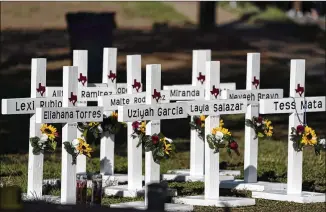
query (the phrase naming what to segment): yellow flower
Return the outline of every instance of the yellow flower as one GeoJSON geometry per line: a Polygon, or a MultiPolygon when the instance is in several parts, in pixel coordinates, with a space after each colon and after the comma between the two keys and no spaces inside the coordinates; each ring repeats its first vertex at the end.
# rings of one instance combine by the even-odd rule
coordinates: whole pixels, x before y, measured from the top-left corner
{"type": "Polygon", "coordinates": [[[88,146],[90,145],[86,143],[86,141],[80,138],[78,138],[79,143],[77,147],[76,148],[79,152],[79,154],[83,154],[89,157],[91,157],[90,153],[93,152],[92,148],[88,146]]]}
{"type": "Polygon", "coordinates": [[[221,118],[219,122],[219,127],[223,127],[224,126],[224,122],[221,118]]]}
{"type": "Polygon", "coordinates": [[[200,115],[200,119],[202,122],[205,121],[206,117],[205,115],[200,115]]]}
{"type": "Polygon", "coordinates": [[[171,144],[166,142],[166,141],[165,137],[164,139],[160,139],[163,140],[164,145],[163,148],[164,151],[168,156],[172,150],[171,144]]]}
{"type": "Polygon", "coordinates": [[[270,127],[271,123],[272,122],[266,119],[265,122],[265,124],[267,128],[270,127]]]}
{"type": "Polygon", "coordinates": [[[99,122],[90,122],[88,125],[91,127],[99,125],[99,122]]]}
{"type": "Polygon", "coordinates": [[[112,112],[111,116],[116,119],[118,118],[118,113],[114,112],[112,112]]]}
{"type": "Polygon", "coordinates": [[[311,128],[307,126],[306,126],[304,130],[303,137],[302,135],[302,140],[301,142],[305,145],[315,145],[317,142],[317,137],[315,132],[316,131],[311,128]]]}
{"type": "Polygon", "coordinates": [[[144,120],[142,123],[141,121],[140,130],[143,134],[144,133],[146,132],[146,123],[144,120]]]}
{"type": "Polygon", "coordinates": [[[206,126],[205,125],[203,122],[201,125],[202,128],[206,126]]]}
{"type": "Polygon", "coordinates": [[[53,141],[58,135],[57,130],[54,126],[45,124],[42,124],[41,129],[40,129],[42,134],[46,134],[47,135],[49,139],[53,141]]]}
{"type": "Polygon", "coordinates": [[[221,132],[225,135],[227,135],[231,136],[231,132],[228,132],[230,131],[226,128],[220,127],[215,127],[217,128],[213,128],[212,133],[213,135],[217,134],[215,133],[219,131],[221,132]]]}
{"type": "Polygon", "coordinates": [[[267,130],[269,131],[265,130],[264,129],[264,134],[265,132],[266,136],[271,137],[273,133],[272,130],[267,130]]]}

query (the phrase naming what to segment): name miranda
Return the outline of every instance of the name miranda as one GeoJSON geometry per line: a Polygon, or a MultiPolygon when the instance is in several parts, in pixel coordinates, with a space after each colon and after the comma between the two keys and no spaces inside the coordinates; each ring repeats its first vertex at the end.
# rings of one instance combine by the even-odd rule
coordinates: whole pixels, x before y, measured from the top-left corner
{"type": "Polygon", "coordinates": [[[154,110],[153,108],[145,109],[141,110],[141,109],[132,110],[134,109],[128,109],[127,112],[129,118],[138,118],[138,117],[142,119],[145,117],[161,116],[170,116],[184,114],[184,110],[183,107],[180,107],[178,106],[174,108],[158,108],[154,110]]]}

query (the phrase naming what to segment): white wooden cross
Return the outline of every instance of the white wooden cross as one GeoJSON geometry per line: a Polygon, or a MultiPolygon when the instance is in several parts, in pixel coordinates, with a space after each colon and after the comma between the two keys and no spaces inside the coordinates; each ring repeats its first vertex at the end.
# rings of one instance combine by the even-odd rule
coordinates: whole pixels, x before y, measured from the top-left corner
{"type": "MultiPolygon", "coordinates": [[[[260,85],[260,53],[247,53],[247,69],[246,90],[228,90],[222,91],[222,98],[233,99],[246,99],[248,103],[248,108],[244,118],[251,120],[253,116],[258,117],[259,115],[259,111],[258,104],[260,99],[268,99],[283,98],[283,89],[259,89],[260,85]]],[[[255,135],[255,131],[251,128],[245,125],[245,131],[244,166],[244,183],[257,183],[257,175],[258,153],[258,139],[255,135]]]]}
{"type": "Polygon", "coordinates": [[[302,192],[302,169],[303,155],[302,151],[298,152],[293,148],[293,142],[290,138],[291,130],[292,127],[296,128],[299,124],[303,125],[305,113],[314,112],[321,112],[325,113],[326,109],[326,96],[312,97],[305,97],[305,60],[299,59],[297,60],[291,60],[290,89],[290,98],[268,99],[260,100],[259,110],[261,114],[279,114],[290,113],[289,118],[288,156],[287,187],[287,191],[275,191],[253,192],[253,197],[276,200],[283,201],[292,201],[304,203],[311,202],[325,202],[325,194],[310,192],[302,192]]]}
{"type": "MultiPolygon", "coordinates": [[[[179,100],[203,100],[205,95],[205,88],[207,73],[206,75],[205,63],[211,60],[211,50],[193,50],[192,75],[192,85],[180,85],[164,86],[163,89],[170,91],[170,101],[179,100]]],[[[190,144],[190,172],[191,180],[200,179],[204,174],[204,144],[203,140],[199,137],[196,130],[191,129],[190,144]]],[[[220,83],[220,89],[223,90],[229,89],[232,90],[236,89],[236,83],[220,83]]],[[[188,174],[187,170],[172,170],[171,172],[178,174],[188,174]]],[[[191,116],[191,121],[193,118],[191,116]]]]}
{"type": "MultiPolygon", "coordinates": [[[[127,55],[127,87],[128,93],[124,94],[98,97],[98,106],[102,106],[106,110],[118,110],[118,106],[133,105],[137,105],[146,104],[146,92],[142,92],[143,88],[141,82],[141,55],[127,55]]],[[[128,185],[127,189],[123,186],[117,186],[111,187],[106,189],[106,193],[112,195],[121,194],[121,191],[129,191],[127,192],[123,192],[123,196],[137,196],[137,192],[143,189],[142,183],[143,179],[142,172],[142,148],[137,146],[139,140],[130,136],[133,132],[132,122],[128,122],[127,138],[128,150],[128,173],[127,177],[128,185]]],[[[167,91],[161,91],[161,103],[168,103],[169,101],[168,94],[170,93],[167,91]]],[[[122,178],[122,175],[118,175],[116,179],[122,178]]],[[[112,151],[111,155],[114,155],[113,149],[112,151]]]]}
{"type": "MultiPolygon", "coordinates": [[[[36,58],[31,61],[31,98],[6,99],[2,99],[2,114],[30,114],[30,124],[29,137],[41,136],[41,132],[40,130],[41,124],[37,124],[35,121],[35,114],[36,108],[41,107],[60,107],[64,104],[61,97],[55,97],[51,98],[45,97],[46,87],[46,58],[36,58]]],[[[28,167],[27,197],[38,197],[42,196],[43,165],[44,156],[41,152],[39,155],[34,155],[32,151],[34,149],[29,142],[28,167]]]]}
{"type": "MultiPolygon", "coordinates": [[[[88,50],[73,50],[73,65],[78,67],[78,94],[77,96],[80,101],[76,102],[78,106],[87,106],[87,102],[92,101],[97,101],[97,96],[106,96],[114,94],[119,90],[121,92],[126,92],[125,83],[116,84],[117,73],[116,69],[117,65],[117,48],[103,48],[103,68],[102,83],[88,83],[88,76],[87,72],[88,62],[88,50]]],[[[114,149],[114,135],[109,136],[104,133],[101,138],[100,151],[100,160],[105,161],[104,158],[111,158],[111,149],[114,149]]],[[[86,173],[86,158],[83,154],[77,157],[77,173],[86,173]]],[[[47,96],[62,96],[63,91],[63,87],[47,87],[47,96]]],[[[111,172],[114,168],[113,164],[109,165],[106,163],[100,163],[100,172],[103,173],[111,172]]],[[[81,136],[82,132],[77,129],[77,135],[81,136]]],[[[109,115],[110,111],[106,111],[104,115],[109,115]]]]}
{"type": "MultiPolygon", "coordinates": [[[[132,122],[136,121],[149,120],[146,126],[146,135],[150,135],[160,132],[160,120],[167,119],[174,119],[185,118],[188,116],[186,111],[187,107],[186,103],[171,103],[161,104],[161,65],[157,64],[153,65],[146,65],[146,105],[136,105],[118,106],[118,121],[123,122],[132,122]]],[[[160,165],[154,162],[151,152],[145,152],[145,185],[151,183],[160,181],[160,165]]]]}
{"type": "MultiPolygon", "coordinates": [[[[220,61],[210,61],[206,63],[206,75],[207,79],[205,87],[205,101],[200,101],[188,102],[189,109],[188,110],[189,115],[208,115],[205,121],[205,135],[212,134],[212,129],[219,126],[220,115],[225,114],[241,114],[246,112],[247,101],[243,99],[233,99],[221,100],[219,91],[220,83],[220,61]]],[[[205,136],[205,185],[204,196],[177,197],[172,200],[176,203],[180,203],[194,205],[209,206],[217,206],[222,207],[235,205],[239,206],[250,205],[255,205],[255,199],[222,197],[219,194],[219,158],[220,152],[215,153],[209,146],[205,136]]]]}
{"type": "MultiPolygon", "coordinates": [[[[78,137],[77,132],[77,122],[99,122],[103,120],[103,107],[77,107],[78,98],[73,98],[78,93],[78,68],[74,66],[64,66],[63,69],[63,107],[59,108],[36,108],[36,123],[63,123],[62,134],[62,142],[70,141],[71,142],[78,137]]],[[[61,204],[76,204],[76,165],[72,165],[72,156],[68,154],[66,150],[62,147],[62,163],[61,186],[61,204]]]]}

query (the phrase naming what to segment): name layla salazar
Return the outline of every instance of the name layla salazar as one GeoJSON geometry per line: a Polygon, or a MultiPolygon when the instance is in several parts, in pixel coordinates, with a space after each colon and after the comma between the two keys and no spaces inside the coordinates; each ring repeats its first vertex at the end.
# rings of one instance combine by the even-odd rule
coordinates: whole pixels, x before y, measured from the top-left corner
{"type": "Polygon", "coordinates": [[[177,107],[171,108],[154,108],[156,109],[151,108],[143,109],[144,110],[138,109],[128,109],[127,113],[129,118],[138,118],[138,117],[142,119],[145,117],[164,116],[182,115],[185,112],[183,107],[175,106],[177,107]]]}
{"type": "Polygon", "coordinates": [[[217,112],[234,111],[239,111],[243,110],[244,106],[244,104],[242,103],[222,103],[220,104],[210,104],[192,105],[190,107],[190,112],[196,112],[200,113],[205,112],[211,112],[209,111],[217,112]]]}
{"type": "Polygon", "coordinates": [[[83,119],[100,118],[102,115],[101,110],[87,111],[82,111],[76,110],[74,111],[44,111],[43,117],[45,118],[43,119],[83,119]]]}

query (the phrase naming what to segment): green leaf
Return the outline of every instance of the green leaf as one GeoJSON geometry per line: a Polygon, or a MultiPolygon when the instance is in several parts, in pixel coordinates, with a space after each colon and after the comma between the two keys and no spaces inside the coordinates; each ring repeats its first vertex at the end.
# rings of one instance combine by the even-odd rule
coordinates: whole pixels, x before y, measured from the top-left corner
{"type": "Polygon", "coordinates": [[[164,155],[164,150],[160,148],[159,150],[158,148],[157,155],[159,155],[157,156],[164,157],[165,153],[164,155]]]}
{"type": "Polygon", "coordinates": [[[259,131],[257,135],[259,136],[257,137],[262,137],[260,138],[264,137],[264,134],[260,132],[259,131]]]}

